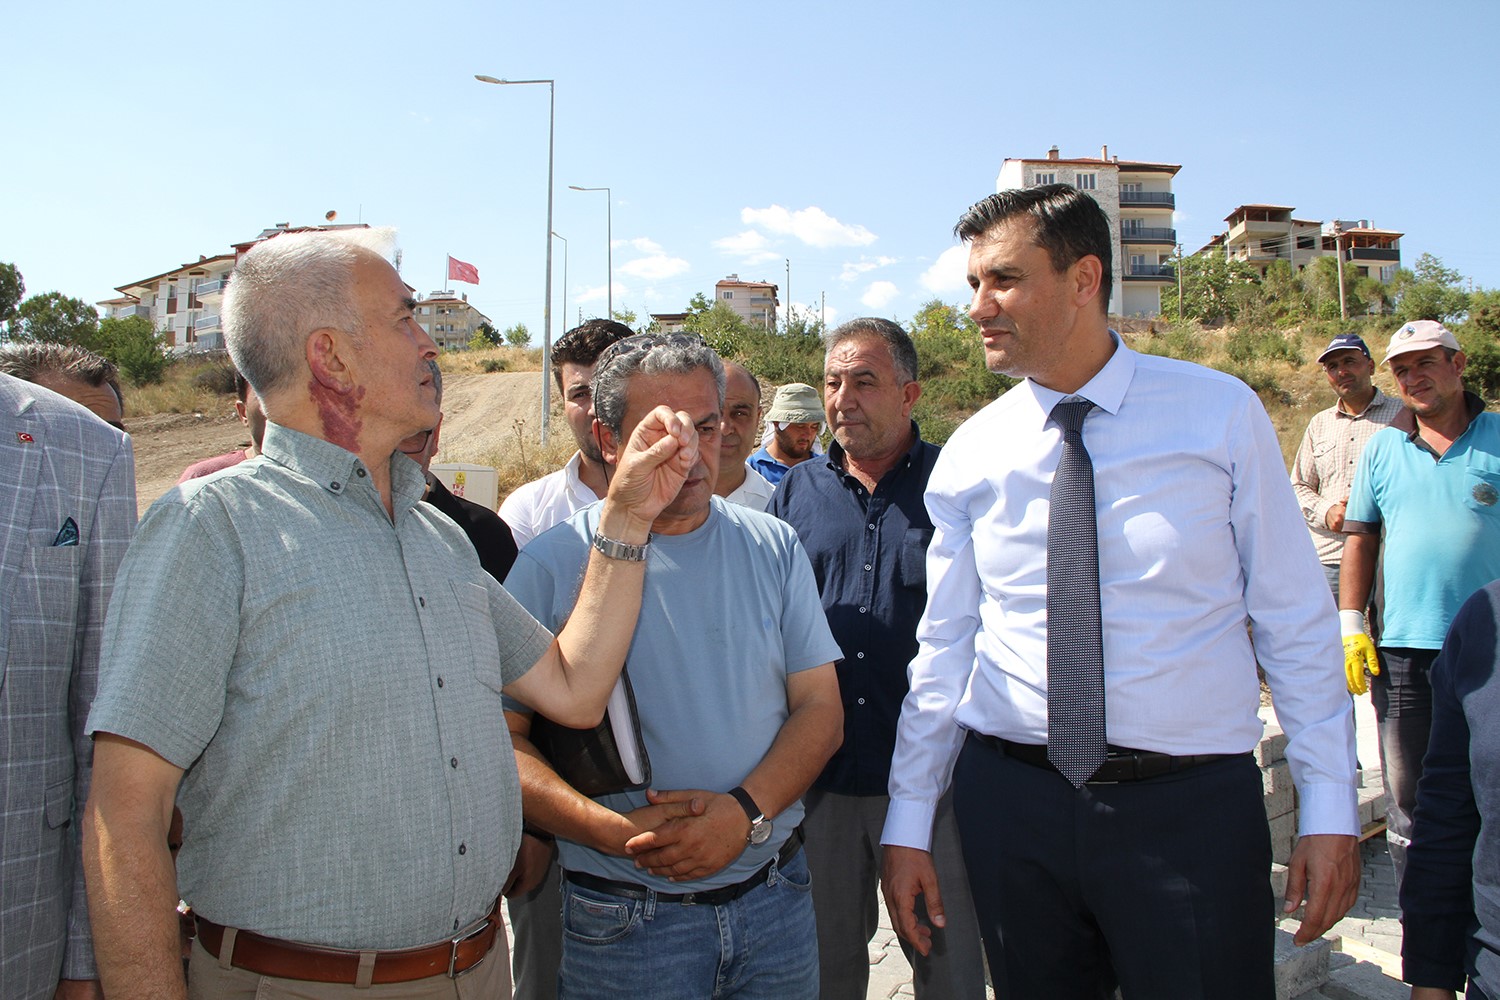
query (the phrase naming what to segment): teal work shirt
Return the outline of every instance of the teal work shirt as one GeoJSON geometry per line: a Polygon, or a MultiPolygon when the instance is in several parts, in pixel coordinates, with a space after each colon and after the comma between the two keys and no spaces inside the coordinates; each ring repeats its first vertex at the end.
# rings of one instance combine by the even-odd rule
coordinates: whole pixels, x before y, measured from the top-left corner
{"type": "Polygon", "coordinates": [[[178,795],[186,830],[177,868],[182,896],[209,921],[285,939],[356,949],[402,948],[440,941],[489,912],[512,864],[520,833],[520,794],[499,691],[540,659],[552,637],[482,570],[471,545],[455,524],[421,500],[425,483],[418,466],[398,453],[390,459],[395,519],[389,518],[361,460],[339,446],[271,424],[262,456],[175,488],[150,508],[121,568],[104,631],[104,676],[87,728],[136,740],[186,772],[178,795]]]}
{"type": "Polygon", "coordinates": [[[1345,530],[1352,533],[1382,533],[1385,600],[1381,646],[1395,648],[1439,649],[1460,605],[1479,588],[1500,576],[1500,415],[1484,411],[1479,397],[1466,394],[1472,417],[1468,427],[1439,458],[1417,434],[1389,427],[1374,434],[1361,456],[1346,510],[1345,530]]]}

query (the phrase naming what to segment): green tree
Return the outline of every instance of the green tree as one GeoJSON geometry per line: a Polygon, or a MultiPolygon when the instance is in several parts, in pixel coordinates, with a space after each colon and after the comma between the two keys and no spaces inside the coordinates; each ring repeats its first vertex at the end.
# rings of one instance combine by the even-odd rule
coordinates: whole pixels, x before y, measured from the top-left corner
{"type": "Polygon", "coordinates": [[[470,349],[481,349],[502,346],[502,337],[499,331],[487,321],[481,323],[478,327],[470,342],[470,349]],[[475,344],[476,339],[479,342],[477,348],[475,344]]]}
{"type": "Polygon", "coordinates": [[[612,319],[638,332],[641,332],[638,326],[638,315],[634,310],[624,307],[612,312],[612,319]]]}
{"type": "MultiPolygon", "coordinates": [[[[1174,262],[1180,275],[1182,317],[1208,322],[1233,321],[1246,299],[1241,286],[1259,284],[1259,275],[1245,262],[1227,259],[1222,253],[1209,252],[1184,257],[1174,262]]],[[[1164,316],[1175,317],[1179,312],[1178,285],[1170,285],[1161,293],[1161,311],[1164,316]]]]}
{"type": "Polygon", "coordinates": [[[694,313],[703,313],[708,311],[714,307],[715,301],[707,298],[706,294],[700,291],[694,294],[691,299],[689,305],[689,312],[694,313]]]}
{"type": "Polygon", "coordinates": [[[918,378],[924,382],[924,392],[917,405],[916,416],[929,440],[945,440],[955,425],[951,420],[940,424],[938,415],[946,411],[974,409],[992,400],[1016,383],[1015,379],[991,372],[986,368],[982,336],[977,325],[964,309],[935,298],[923,304],[906,326],[917,349],[919,363],[918,378]]]}
{"type": "Polygon", "coordinates": [[[0,324],[9,324],[15,319],[17,307],[24,297],[25,285],[21,274],[14,264],[0,262],[0,324]]]}
{"type": "Polygon", "coordinates": [[[1426,319],[1449,323],[1468,311],[1469,295],[1462,287],[1464,279],[1460,273],[1443,265],[1441,259],[1429,253],[1424,253],[1418,258],[1413,272],[1400,271],[1392,283],[1392,291],[1396,299],[1396,317],[1403,321],[1426,319]]]}
{"type": "Polygon", "coordinates": [[[71,344],[91,349],[98,331],[99,317],[93,306],[83,300],[67,297],[56,291],[33,296],[21,303],[11,324],[11,336],[17,339],[71,344]]]}
{"type": "Polygon", "coordinates": [[[820,340],[825,330],[825,326],[821,319],[816,318],[809,312],[798,313],[794,309],[789,313],[784,335],[790,337],[820,340]]]}
{"type": "Polygon", "coordinates": [[[697,308],[700,300],[707,303],[701,294],[695,295],[688,317],[683,324],[686,329],[701,336],[723,357],[734,357],[740,354],[754,331],[746,321],[723,301],[714,301],[702,310],[697,308]]]}
{"type": "Polygon", "coordinates": [[[524,348],[530,343],[530,333],[525,324],[519,322],[505,330],[504,339],[507,344],[513,347],[524,348]]]}
{"type": "MultiPolygon", "coordinates": [[[[1339,320],[1341,315],[1339,291],[1339,266],[1336,256],[1323,256],[1315,259],[1301,272],[1300,279],[1313,318],[1325,320],[1339,320]]],[[[1344,308],[1351,317],[1366,312],[1365,302],[1359,294],[1360,280],[1356,268],[1346,266],[1343,270],[1344,308]]]]}
{"type": "Polygon", "coordinates": [[[140,316],[132,316],[123,319],[107,318],[101,321],[94,342],[94,349],[117,365],[121,372],[136,386],[161,382],[173,358],[165,343],[165,338],[153,328],[148,320],[140,316]]]}

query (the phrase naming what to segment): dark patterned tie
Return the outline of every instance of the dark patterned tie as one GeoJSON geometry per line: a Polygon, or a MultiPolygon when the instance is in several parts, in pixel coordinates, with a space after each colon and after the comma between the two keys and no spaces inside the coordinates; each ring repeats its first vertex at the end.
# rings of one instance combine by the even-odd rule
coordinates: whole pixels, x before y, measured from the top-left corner
{"type": "Polygon", "coordinates": [[[1051,486],[1047,554],[1048,760],[1077,788],[1087,781],[1106,759],[1105,703],[1097,535],[1093,467],[1081,435],[1084,419],[1094,404],[1084,399],[1058,402],[1050,416],[1064,431],[1062,454],[1051,486]]]}

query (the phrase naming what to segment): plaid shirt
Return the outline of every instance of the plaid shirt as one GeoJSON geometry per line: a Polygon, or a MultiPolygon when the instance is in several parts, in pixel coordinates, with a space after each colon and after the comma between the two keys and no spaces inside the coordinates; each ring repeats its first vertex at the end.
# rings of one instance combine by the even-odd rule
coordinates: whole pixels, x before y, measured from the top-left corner
{"type": "Polygon", "coordinates": [[[1411,426],[1412,417],[1399,400],[1384,394],[1377,387],[1373,399],[1360,414],[1349,414],[1340,404],[1315,414],[1308,425],[1295,457],[1291,480],[1321,563],[1329,566],[1341,560],[1345,534],[1327,529],[1325,517],[1331,507],[1347,500],[1361,453],[1371,437],[1385,426],[1411,426]]]}
{"type": "Polygon", "coordinates": [[[0,990],[7,1000],[52,997],[59,978],[96,979],[79,853],[77,816],[89,792],[93,744],[82,731],[96,687],[102,626],[115,574],[137,521],[131,440],[76,404],[45,389],[0,374],[0,643],[0,892],[0,990]]]}

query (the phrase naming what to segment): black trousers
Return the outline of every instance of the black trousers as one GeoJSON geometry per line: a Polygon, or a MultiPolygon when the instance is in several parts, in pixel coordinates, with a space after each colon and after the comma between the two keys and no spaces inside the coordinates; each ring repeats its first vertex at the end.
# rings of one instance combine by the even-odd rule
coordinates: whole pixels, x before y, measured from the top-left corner
{"type": "Polygon", "coordinates": [[[1057,773],[1006,757],[1001,749],[971,736],[963,747],[953,773],[954,805],[974,900],[997,997],[1007,1000],[1106,1000],[1118,986],[1126,1000],[1270,1000],[1275,997],[1273,959],[1275,901],[1269,883],[1271,852],[1259,770],[1250,754],[1145,781],[1073,787],[1057,773]]]}
{"type": "Polygon", "coordinates": [[[1387,795],[1387,838],[1398,889],[1404,877],[1406,850],[1410,843],[1417,790],[1431,730],[1432,712],[1431,668],[1439,651],[1434,649],[1392,648],[1381,647],[1377,651],[1382,670],[1370,680],[1372,702],[1377,722],[1383,781],[1387,795]]]}

